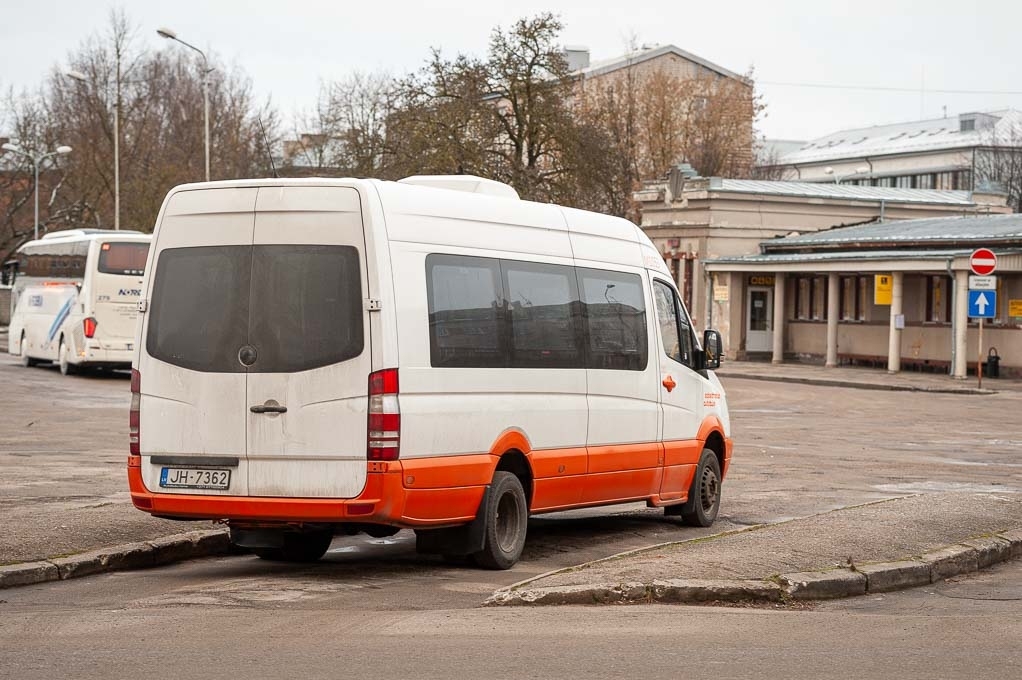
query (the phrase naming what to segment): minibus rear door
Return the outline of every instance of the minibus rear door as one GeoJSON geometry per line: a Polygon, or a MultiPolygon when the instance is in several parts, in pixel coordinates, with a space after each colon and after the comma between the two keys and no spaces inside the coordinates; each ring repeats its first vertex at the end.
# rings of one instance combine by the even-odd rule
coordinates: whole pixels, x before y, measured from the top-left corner
{"type": "Polygon", "coordinates": [[[357,190],[343,187],[290,186],[260,188],[256,207],[247,347],[239,348],[239,355],[248,368],[247,398],[248,468],[249,495],[257,496],[352,498],[360,494],[366,482],[367,408],[368,377],[371,370],[369,321],[364,302],[369,296],[361,207],[357,190]]]}

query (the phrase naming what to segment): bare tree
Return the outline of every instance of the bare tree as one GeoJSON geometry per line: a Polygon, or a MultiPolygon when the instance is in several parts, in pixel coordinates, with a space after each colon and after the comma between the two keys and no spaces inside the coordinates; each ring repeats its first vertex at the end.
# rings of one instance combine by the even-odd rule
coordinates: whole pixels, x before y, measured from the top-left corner
{"type": "Polygon", "coordinates": [[[976,149],[974,158],[975,188],[988,188],[1004,191],[1007,195],[1007,205],[1017,212],[1022,212],[1022,114],[1013,111],[989,128],[983,146],[976,149]]]}
{"type": "MultiPolygon", "coordinates": [[[[176,48],[152,53],[136,45],[135,30],[123,13],[114,11],[105,30],[90,37],[68,56],[67,67],[84,75],[84,82],[67,77],[56,67],[38,91],[6,99],[3,125],[17,135],[26,149],[48,149],[63,143],[74,147],[72,154],[50,162],[40,180],[42,228],[113,227],[114,193],[114,111],[119,112],[121,227],[150,231],[166,192],[178,184],[204,179],[203,72],[192,55],[176,48]]],[[[259,123],[263,124],[271,146],[277,142],[278,118],[269,104],[257,105],[249,79],[237,69],[221,65],[213,56],[210,83],[211,166],[214,179],[269,175],[269,159],[259,123]]],[[[31,220],[31,204],[26,211],[20,190],[31,190],[31,176],[24,167],[5,168],[4,182],[16,177],[19,190],[0,199],[0,258],[25,240],[24,225],[31,220]]]]}

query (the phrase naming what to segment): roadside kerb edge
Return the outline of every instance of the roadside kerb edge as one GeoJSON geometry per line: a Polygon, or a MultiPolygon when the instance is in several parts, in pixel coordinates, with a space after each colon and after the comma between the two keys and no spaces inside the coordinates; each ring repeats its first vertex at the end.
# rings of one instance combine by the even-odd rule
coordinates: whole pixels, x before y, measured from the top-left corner
{"type": "Polygon", "coordinates": [[[153,567],[195,558],[226,554],[233,550],[226,528],[191,532],[158,538],[150,541],[130,543],[47,560],[0,566],[0,589],[73,578],[112,571],[153,567]]]}
{"type": "Polygon", "coordinates": [[[553,587],[527,587],[536,577],[499,590],[486,600],[484,606],[507,606],[679,603],[686,604],[724,602],[764,603],[803,600],[832,599],[892,591],[935,583],[957,575],[969,573],[1012,559],[1022,557],[1022,527],[970,539],[913,557],[889,562],[842,566],[818,571],[792,573],[762,579],[732,580],[671,579],[655,580],[650,583],[634,582],[553,587]]]}

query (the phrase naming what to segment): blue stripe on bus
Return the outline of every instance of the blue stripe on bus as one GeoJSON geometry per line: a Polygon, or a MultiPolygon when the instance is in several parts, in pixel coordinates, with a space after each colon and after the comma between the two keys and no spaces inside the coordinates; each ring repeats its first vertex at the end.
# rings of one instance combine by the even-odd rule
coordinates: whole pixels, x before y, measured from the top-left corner
{"type": "Polygon", "coordinates": [[[61,326],[70,314],[71,308],[75,300],[75,296],[70,296],[58,313],[54,321],[49,330],[48,334],[47,343],[51,343],[61,326]]]}

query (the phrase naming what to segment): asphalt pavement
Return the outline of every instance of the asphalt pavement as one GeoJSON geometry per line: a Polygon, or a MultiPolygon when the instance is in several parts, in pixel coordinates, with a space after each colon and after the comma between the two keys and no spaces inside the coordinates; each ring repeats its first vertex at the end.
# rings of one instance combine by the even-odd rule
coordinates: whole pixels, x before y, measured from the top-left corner
{"type": "MultiPolygon", "coordinates": [[[[1022,554],[1022,494],[1006,493],[929,493],[836,510],[783,522],[651,547],[561,571],[501,590],[490,601],[496,604],[579,603],[638,601],[758,600],[843,596],[927,583],[1022,554]]],[[[72,529],[61,534],[59,545],[34,540],[33,526],[66,523],[57,504],[51,517],[20,511],[7,499],[0,498],[0,508],[4,508],[5,534],[13,541],[0,556],[0,588],[70,578],[108,571],[140,568],[185,558],[226,552],[229,548],[222,531],[187,531],[205,527],[158,521],[128,507],[130,523],[115,510],[77,513],[72,529]]],[[[723,367],[722,378],[748,378],[850,388],[960,394],[962,399],[980,399],[994,391],[1022,391],[1022,380],[984,379],[983,391],[976,390],[975,380],[954,380],[945,375],[914,373],[888,374],[885,370],[734,362],[723,367]]],[[[108,380],[95,384],[108,400],[95,408],[127,408],[127,381],[108,380]]],[[[10,432],[2,448],[15,448],[20,436],[10,432]]],[[[5,328],[0,330],[0,351],[6,351],[5,328]]],[[[124,459],[111,452],[108,463],[119,464],[124,459]]]]}

